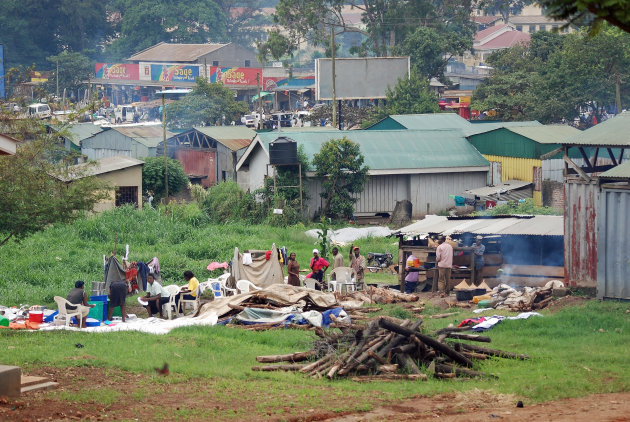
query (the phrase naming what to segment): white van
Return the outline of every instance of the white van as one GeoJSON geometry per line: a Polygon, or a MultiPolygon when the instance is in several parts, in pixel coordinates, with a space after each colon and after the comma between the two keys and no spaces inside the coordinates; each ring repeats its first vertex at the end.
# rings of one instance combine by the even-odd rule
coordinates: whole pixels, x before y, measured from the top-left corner
{"type": "Polygon", "coordinates": [[[135,122],[135,116],[137,112],[136,107],[132,105],[120,105],[115,107],[114,111],[115,123],[135,122]]]}
{"type": "Polygon", "coordinates": [[[37,103],[29,105],[28,110],[28,117],[35,118],[43,119],[50,118],[52,115],[51,109],[48,104],[40,103],[37,103]]]}

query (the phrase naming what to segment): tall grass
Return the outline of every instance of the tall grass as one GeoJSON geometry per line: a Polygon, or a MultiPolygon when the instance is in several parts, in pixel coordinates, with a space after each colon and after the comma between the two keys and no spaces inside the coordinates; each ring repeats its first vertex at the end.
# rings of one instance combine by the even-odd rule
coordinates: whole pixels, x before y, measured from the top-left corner
{"type": "MultiPolygon", "coordinates": [[[[91,288],[90,281],[103,281],[102,257],[111,253],[116,245],[118,259],[124,255],[125,244],[130,244],[130,259],[147,261],[156,255],[160,260],[163,277],[167,283],[183,284],[182,271],[189,269],[201,280],[218,274],[205,270],[211,261],[229,261],[233,255],[234,248],[269,250],[274,242],[278,247],[285,246],[296,253],[301,268],[307,268],[317,240],[309,238],[303,232],[308,228],[301,224],[285,228],[240,223],[210,224],[207,216],[194,204],[170,206],[168,214],[161,210],[139,210],[129,207],[123,207],[94,216],[86,216],[69,225],[55,225],[26,239],[20,243],[10,242],[0,248],[0,305],[12,306],[26,303],[47,305],[52,304],[54,295],[65,296],[77,279],[85,279],[87,289],[91,288]]],[[[376,252],[392,251],[392,239],[379,239],[371,238],[356,243],[376,252]]]]}

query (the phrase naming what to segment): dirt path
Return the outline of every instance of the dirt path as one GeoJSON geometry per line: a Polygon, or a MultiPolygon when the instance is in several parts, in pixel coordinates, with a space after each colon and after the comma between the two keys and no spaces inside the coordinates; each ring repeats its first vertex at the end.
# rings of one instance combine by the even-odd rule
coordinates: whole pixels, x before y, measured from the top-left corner
{"type": "MultiPolygon", "coordinates": [[[[60,383],[60,388],[52,391],[25,394],[18,400],[0,399],[0,421],[86,420],[93,421],[122,420],[181,420],[238,421],[243,420],[292,421],[334,421],[345,422],[368,421],[419,421],[428,420],[455,421],[559,421],[582,422],[591,421],[630,422],[630,393],[604,394],[532,405],[526,402],[523,408],[516,408],[517,400],[514,396],[475,391],[439,395],[431,398],[419,397],[392,404],[386,404],[381,400],[376,402],[377,408],[371,412],[342,414],[310,408],[306,403],[303,407],[261,409],[256,400],[243,396],[241,392],[220,390],[215,380],[178,380],[176,376],[162,377],[151,375],[126,373],[122,371],[85,366],[68,368],[39,368],[28,375],[44,376],[60,383]]],[[[90,356],[85,355],[79,358],[89,362],[90,356]]]]}

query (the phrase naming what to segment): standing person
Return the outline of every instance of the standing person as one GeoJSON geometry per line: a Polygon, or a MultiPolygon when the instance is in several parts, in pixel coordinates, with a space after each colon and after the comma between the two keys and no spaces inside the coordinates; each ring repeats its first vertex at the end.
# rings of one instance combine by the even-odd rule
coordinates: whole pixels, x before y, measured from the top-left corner
{"type": "Polygon", "coordinates": [[[438,290],[448,294],[450,287],[451,273],[453,258],[453,247],[449,244],[445,242],[444,236],[440,236],[438,240],[438,246],[436,249],[436,258],[438,270],[438,290]]]}
{"type": "Polygon", "coordinates": [[[319,284],[316,284],[316,290],[321,290],[324,285],[323,279],[324,273],[330,265],[327,261],[319,256],[319,252],[317,249],[313,249],[313,257],[310,263],[310,267],[312,271],[312,278],[316,280],[319,284]]]}
{"type": "Polygon", "coordinates": [[[184,279],[188,282],[187,286],[181,288],[180,293],[175,299],[176,305],[176,309],[180,310],[179,309],[179,303],[180,299],[189,300],[195,300],[197,296],[198,292],[199,282],[198,280],[191,271],[187,270],[183,274],[184,279]]]}
{"type": "Polygon", "coordinates": [[[96,307],[94,304],[88,304],[87,295],[84,288],[84,281],[80,280],[75,282],[75,287],[71,289],[66,298],[72,305],[66,305],[66,309],[73,311],[79,309],[81,312],[81,321],[76,321],[79,322],[79,327],[86,327],[86,320],[89,313],[90,308],[96,307]]]}
{"type": "Polygon", "coordinates": [[[296,253],[290,253],[288,260],[287,268],[288,274],[288,284],[290,285],[299,287],[301,285],[299,277],[299,265],[296,259],[296,253]]]}
{"type": "Polygon", "coordinates": [[[405,293],[414,293],[417,287],[419,275],[419,273],[414,263],[416,258],[412,253],[407,259],[406,263],[405,270],[407,274],[405,278],[405,293]]]}
{"type": "Polygon", "coordinates": [[[472,247],[473,251],[475,271],[474,272],[474,281],[475,286],[479,286],[482,282],[482,274],[483,268],[485,264],[484,256],[485,250],[485,245],[482,243],[483,237],[479,235],[477,235],[475,244],[472,247]]]}
{"type": "Polygon", "coordinates": [[[150,317],[159,312],[161,318],[163,318],[163,314],[162,305],[168,303],[170,299],[170,293],[164,289],[158,281],[156,281],[153,274],[149,274],[147,277],[148,286],[147,294],[143,300],[149,303],[145,307],[147,310],[149,318],[150,317]]]}
{"type": "Polygon", "coordinates": [[[360,249],[352,244],[350,248],[349,254],[350,262],[350,267],[354,269],[356,273],[357,281],[356,279],[357,288],[361,287],[363,289],[365,286],[364,279],[365,281],[365,271],[367,268],[367,262],[364,256],[360,255],[360,249]]]}
{"type": "MultiPolygon", "coordinates": [[[[343,256],[339,253],[339,251],[337,247],[333,247],[332,251],[333,259],[332,269],[334,270],[336,268],[340,267],[344,267],[345,265],[343,256]]],[[[331,280],[336,280],[336,274],[332,273],[334,274],[331,274],[331,280]]]]}
{"type": "Polygon", "coordinates": [[[125,322],[126,318],[125,304],[128,287],[126,281],[120,280],[111,283],[109,287],[109,303],[107,319],[111,322],[114,308],[119,306],[121,311],[122,321],[125,322]]]}

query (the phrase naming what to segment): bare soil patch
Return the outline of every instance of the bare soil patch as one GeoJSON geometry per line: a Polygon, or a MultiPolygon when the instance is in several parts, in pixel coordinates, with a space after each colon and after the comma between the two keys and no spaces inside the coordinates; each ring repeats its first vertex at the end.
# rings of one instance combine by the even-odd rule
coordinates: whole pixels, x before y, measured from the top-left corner
{"type": "MultiPolygon", "coordinates": [[[[374,401],[377,408],[370,412],[336,413],[307,406],[261,409],[255,401],[237,391],[219,391],[215,380],[183,380],[174,375],[163,377],[157,375],[133,374],[119,370],[85,367],[59,368],[45,367],[32,371],[29,375],[45,376],[61,384],[58,390],[25,394],[18,400],[0,399],[0,421],[88,420],[93,421],[118,420],[209,420],[216,421],[231,420],[304,421],[420,421],[425,420],[458,421],[559,421],[582,422],[591,421],[630,422],[630,393],[601,394],[537,404],[524,403],[524,408],[516,408],[517,397],[476,390],[465,393],[451,393],[428,397],[422,396],[400,402],[386,403],[383,399],[374,401]],[[103,404],[102,396],[114,394],[110,404],[103,404]]],[[[283,394],[290,399],[291,391],[283,394]]]]}

